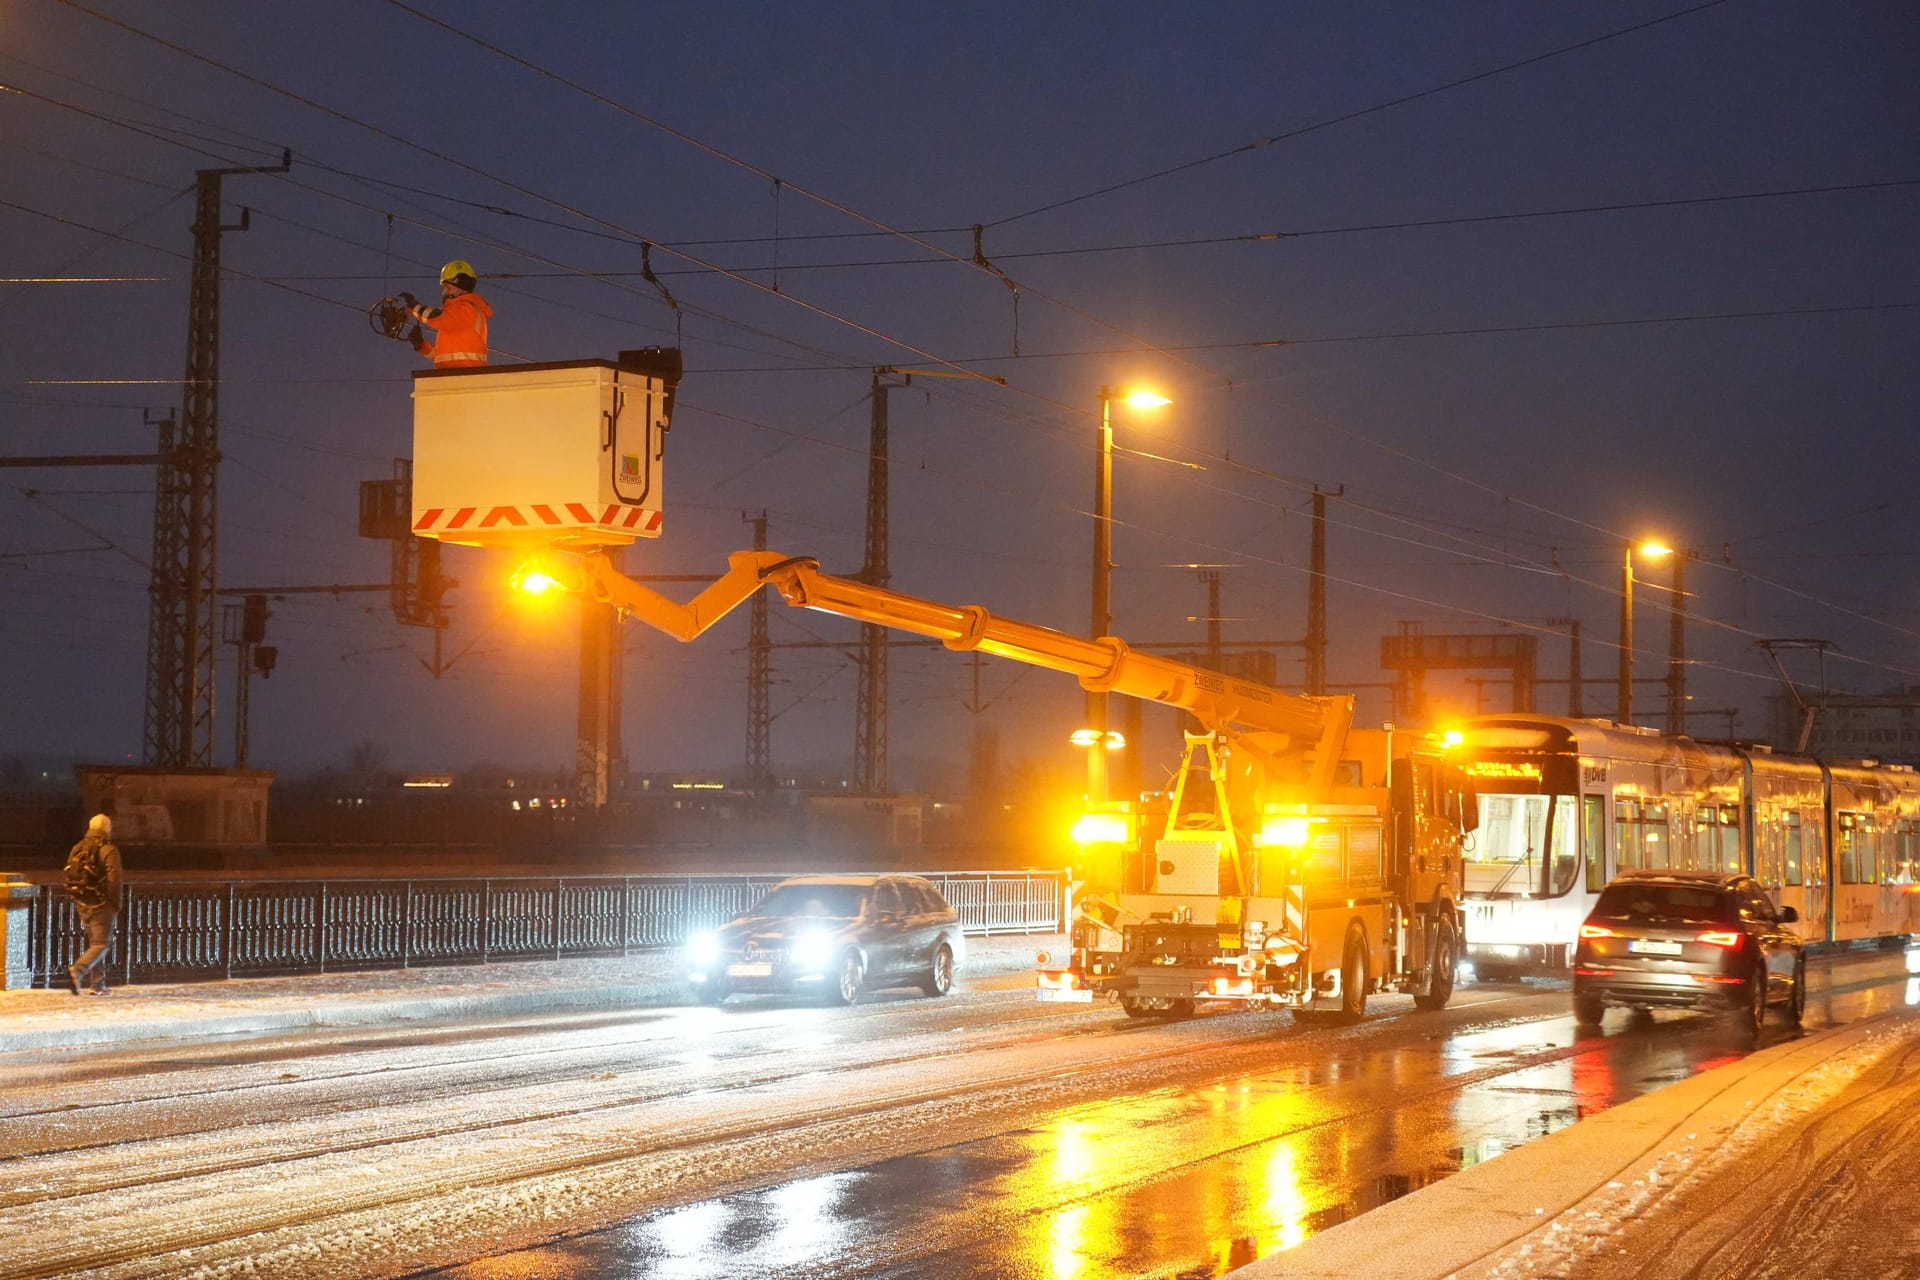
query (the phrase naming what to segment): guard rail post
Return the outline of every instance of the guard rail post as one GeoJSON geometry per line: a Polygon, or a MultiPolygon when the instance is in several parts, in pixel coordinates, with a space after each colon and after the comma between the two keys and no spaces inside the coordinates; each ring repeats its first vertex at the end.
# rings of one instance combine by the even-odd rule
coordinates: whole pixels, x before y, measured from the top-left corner
{"type": "Polygon", "coordinates": [[[29,950],[30,916],[38,892],[34,885],[13,873],[0,872],[0,989],[25,989],[32,985],[34,970],[29,950]]]}

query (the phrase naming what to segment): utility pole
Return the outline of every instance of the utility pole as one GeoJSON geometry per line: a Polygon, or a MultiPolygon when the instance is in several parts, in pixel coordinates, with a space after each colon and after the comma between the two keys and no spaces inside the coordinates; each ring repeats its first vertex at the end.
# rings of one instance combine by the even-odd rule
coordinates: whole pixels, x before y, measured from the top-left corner
{"type": "MultiPolygon", "coordinates": [[[[615,777],[625,771],[621,725],[623,713],[623,651],[620,614],[616,607],[581,598],[577,718],[575,796],[578,802],[594,810],[604,809],[610,801],[615,777]]],[[[617,571],[624,557],[624,548],[610,547],[604,551],[610,565],[617,571]]]]}
{"type": "MultiPolygon", "coordinates": [[[[772,773],[770,757],[770,669],[769,604],[766,591],[755,592],[750,607],[750,632],[748,644],[748,690],[746,764],[747,786],[755,795],[764,796],[772,791],[772,773]]],[[[743,522],[752,524],[754,532],[753,549],[760,552],[767,549],[767,512],[763,510],[756,514],[742,513],[743,522]]]]}
{"type": "Polygon", "coordinates": [[[172,768],[212,766],[217,636],[217,525],[220,250],[222,232],[246,230],[251,219],[246,209],[235,225],[221,222],[221,179],[230,174],[286,172],[290,167],[290,151],[278,166],[199,170],[196,176],[196,209],[182,413],[176,438],[171,418],[160,423],[159,454],[170,459],[160,465],[156,485],[152,565],[144,756],[148,764],[172,768]]]}
{"type": "Polygon", "coordinates": [[[1673,558],[1673,574],[1670,619],[1669,660],[1666,682],[1666,733],[1685,734],[1687,710],[1685,643],[1686,610],[1685,565],[1691,553],[1677,550],[1673,558]]]}
{"type": "Polygon", "coordinates": [[[1218,570],[1207,569],[1199,572],[1199,581],[1208,588],[1206,666],[1213,671],[1220,671],[1224,660],[1221,629],[1221,606],[1220,575],[1218,570]]]}
{"type": "Polygon", "coordinates": [[[1325,695],[1327,679],[1327,612],[1325,586],[1326,564],[1326,498],[1343,496],[1344,484],[1331,491],[1324,491],[1316,484],[1312,497],[1312,520],[1305,662],[1305,693],[1316,696],[1325,695]]]}
{"type": "MultiPolygon", "coordinates": [[[[890,769],[888,757],[888,653],[886,629],[874,624],[862,624],[856,715],[854,791],[862,795],[884,795],[890,792],[890,769]]],[[[877,367],[872,374],[868,486],[867,490],[864,564],[856,578],[863,583],[884,588],[890,584],[888,543],[889,521],[888,391],[902,383],[889,381],[895,370],[877,367]]]]}

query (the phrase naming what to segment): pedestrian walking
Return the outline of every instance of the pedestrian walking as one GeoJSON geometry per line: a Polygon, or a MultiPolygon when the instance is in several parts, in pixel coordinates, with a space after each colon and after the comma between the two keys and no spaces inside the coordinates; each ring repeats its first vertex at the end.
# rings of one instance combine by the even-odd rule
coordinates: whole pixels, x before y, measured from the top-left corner
{"type": "Polygon", "coordinates": [[[111,819],[105,814],[94,814],[84,837],[71,848],[64,869],[65,885],[85,929],[88,945],[68,972],[70,987],[77,997],[90,984],[94,995],[106,995],[106,960],[122,900],[122,870],[119,850],[111,841],[111,819]]]}

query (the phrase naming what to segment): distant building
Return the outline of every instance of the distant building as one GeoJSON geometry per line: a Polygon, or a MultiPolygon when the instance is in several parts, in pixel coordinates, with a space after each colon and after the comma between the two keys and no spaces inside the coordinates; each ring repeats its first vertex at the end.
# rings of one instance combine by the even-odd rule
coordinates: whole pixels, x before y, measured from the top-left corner
{"type": "MultiPolygon", "coordinates": [[[[1920,685],[1876,695],[1836,694],[1807,694],[1808,704],[1817,709],[1807,753],[1821,757],[1853,758],[1868,757],[1887,762],[1920,766],[1920,685]]],[[[1782,695],[1770,696],[1770,742],[1779,750],[1793,750],[1799,734],[1802,714],[1792,700],[1782,695]]]]}

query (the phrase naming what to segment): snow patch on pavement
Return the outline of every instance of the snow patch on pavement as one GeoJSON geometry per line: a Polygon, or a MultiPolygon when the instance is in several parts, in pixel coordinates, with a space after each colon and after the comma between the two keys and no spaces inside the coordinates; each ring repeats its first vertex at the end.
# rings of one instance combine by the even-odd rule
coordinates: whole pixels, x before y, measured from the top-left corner
{"type": "Polygon", "coordinates": [[[1874,1028],[1826,1060],[1799,1075],[1767,1097],[1746,1102],[1747,1113],[1724,1134],[1693,1130],[1677,1136],[1636,1163],[1631,1181],[1613,1180],[1536,1230],[1488,1258],[1472,1272],[1489,1280],[1566,1280],[1581,1262],[1617,1247],[1625,1229],[1656,1225],[1671,1214],[1684,1213],[1686,1194],[1734,1168],[1757,1147],[1817,1116],[1858,1078],[1913,1037],[1911,1023],[1895,1022],[1874,1028]]]}

